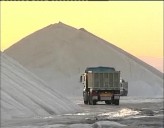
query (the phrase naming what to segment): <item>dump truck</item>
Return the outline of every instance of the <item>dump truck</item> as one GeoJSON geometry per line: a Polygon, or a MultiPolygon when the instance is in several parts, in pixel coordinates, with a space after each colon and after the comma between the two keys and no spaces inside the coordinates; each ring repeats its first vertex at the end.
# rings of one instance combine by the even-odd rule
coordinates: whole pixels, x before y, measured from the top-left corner
{"type": "Polygon", "coordinates": [[[83,92],[83,96],[84,104],[95,105],[99,101],[105,101],[106,104],[112,104],[119,105],[120,95],[120,71],[116,71],[115,68],[111,67],[105,67],[99,66],[101,67],[90,67],[86,68],[85,73],[84,72],[81,76],[81,80],[80,80],[84,86],[83,92]]]}
{"type": "Polygon", "coordinates": [[[120,78],[120,96],[127,96],[128,92],[128,81],[127,83],[124,79],[120,78]]]}

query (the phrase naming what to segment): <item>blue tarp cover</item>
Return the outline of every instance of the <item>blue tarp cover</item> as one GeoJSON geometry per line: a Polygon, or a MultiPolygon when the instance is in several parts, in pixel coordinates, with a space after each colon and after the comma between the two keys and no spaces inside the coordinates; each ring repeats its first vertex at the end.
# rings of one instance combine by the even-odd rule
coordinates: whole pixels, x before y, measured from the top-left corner
{"type": "Polygon", "coordinates": [[[87,74],[88,71],[92,71],[94,73],[100,73],[103,72],[101,73],[114,72],[115,70],[115,68],[111,67],[104,67],[100,66],[98,67],[87,67],[85,71],[87,74]]]}

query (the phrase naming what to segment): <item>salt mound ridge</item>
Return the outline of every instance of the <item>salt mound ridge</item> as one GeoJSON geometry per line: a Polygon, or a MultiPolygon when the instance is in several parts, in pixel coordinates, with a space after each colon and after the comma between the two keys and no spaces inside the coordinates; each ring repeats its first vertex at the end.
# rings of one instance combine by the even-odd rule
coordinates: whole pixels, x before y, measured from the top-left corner
{"type": "Polygon", "coordinates": [[[58,114],[67,113],[73,113],[79,110],[78,106],[74,104],[66,98],[61,95],[58,91],[54,91],[47,86],[44,82],[15,61],[7,56],[8,55],[1,54],[1,119],[11,119],[16,117],[20,118],[21,117],[40,117],[58,114]]]}
{"type": "Polygon", "coordinates": [[[121,75],[125,80],[129,82],[129,95],[134,96],[153,96],[163,95],[163,74],[159,71],[151,66],[147,64],[125,51],[102,39],[96,36],[84,29],[77,29],[59,22],[59,23],[51,25],[39,30],[24,38],[6,50],[4,52],[15,59],[27,68],[43,79],[48,83],[51,88],[55,89],[57,88],[67,96],[82,96],[82,86],[79,82],[79,77],[84,71],[86,67],[95,66],[104,66],[115,67],[115,69],[121,71],[121,75]]]}

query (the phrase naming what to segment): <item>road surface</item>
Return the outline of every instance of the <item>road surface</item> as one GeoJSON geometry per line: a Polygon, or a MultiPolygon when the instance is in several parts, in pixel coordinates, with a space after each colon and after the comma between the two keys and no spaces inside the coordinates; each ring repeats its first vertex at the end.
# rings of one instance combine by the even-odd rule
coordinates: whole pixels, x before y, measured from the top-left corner
{"type": "Polygon", "coordinates": [[[163,98],[150,98],[132,97],[126,96],[128,97],[121,97],[119,106],[113,105],[107,105],[103,102],[100,102],[96,105],[84,105],[81,97],[79,98],[73,98],[72,100],[81,107],[81,112],[74,114],[68,114],[53,116],[51,116],[43,118],[35,117],[37,118],[27,119],[17,119],[1,123],[1,127],[4,128],[57,128],[115,128],[119,127],[128,128],[163,128],[164,124],[163,123],[163,114],[164,110],[163,105],[163,98]]]}

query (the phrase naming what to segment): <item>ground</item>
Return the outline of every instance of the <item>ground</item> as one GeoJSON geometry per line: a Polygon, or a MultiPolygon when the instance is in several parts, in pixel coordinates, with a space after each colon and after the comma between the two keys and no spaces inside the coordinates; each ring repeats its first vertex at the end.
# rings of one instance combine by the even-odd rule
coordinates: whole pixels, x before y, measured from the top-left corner
{"type": "Polygon", "coordinates": [[[103,102],[100,102],[96,105],[84,105],[83,102],[82,97],[76,98],[71,99],[82,108],[81,112],[74,114],[68,114],[53,116],[42,118],[37,117],[29,119],[16,119],[8,121],[2,123],[2,128],[56,128],[115,128],[119,127],[128,128],[163,128],[164,124],[163,123],[163,114],[164,110],[163,105],[163,98],[150,98],[132,97],[126,96],[128,97],[121,97],[119,106],[113,105],[107,105],[103,102]]]}

